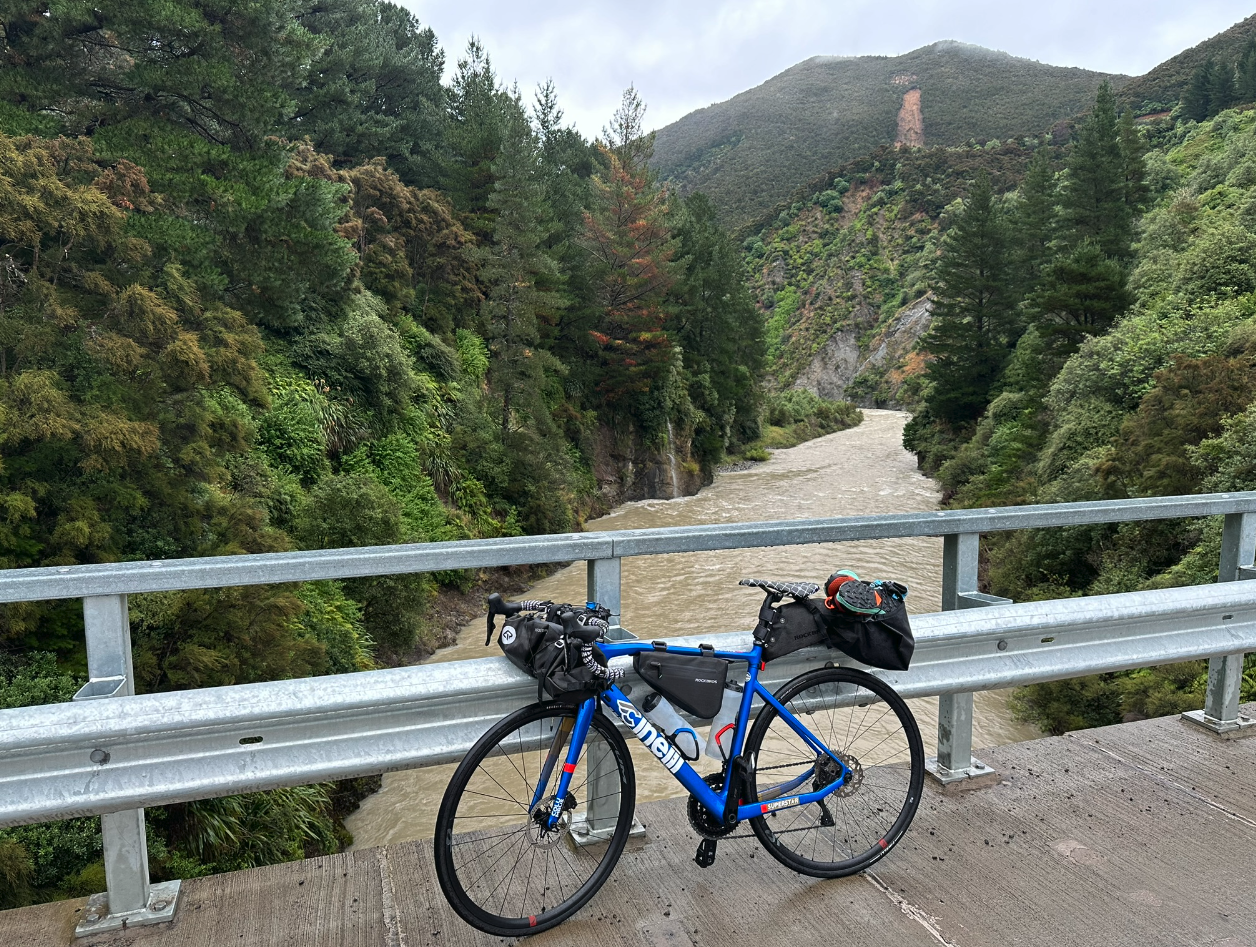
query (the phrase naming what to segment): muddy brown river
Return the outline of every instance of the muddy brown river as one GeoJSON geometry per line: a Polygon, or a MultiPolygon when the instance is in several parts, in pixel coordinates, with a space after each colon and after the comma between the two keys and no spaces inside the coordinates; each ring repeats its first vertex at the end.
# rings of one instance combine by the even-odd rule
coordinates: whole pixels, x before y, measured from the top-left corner
{"type": "MultiPolygon", "coordinates": [[[[587,525],[589,530],[614,530],[935,510],[940,496],[935,484],[917,470],[914,457],[901,447],[901,431],[909,416],[901,412],[865,409],[862,425],[774,453],[770,459],[748,470],[718,474],[713,484],[691,498],[632,502],[587,525]]],[[[736,585],[745,576],[820,582],[838,568],[850,568],[866,578],[894,578],[909,585],[908,606],[913,613],[936,612],[940,608],[942,539],[925,537],[833,544],[734,550],[629,558],[622,563],[622,623],[641,638],[649,639],[750,629],[755,620],[762,593],[736,585]]],[[[346,822],[359,848],[430,837],[439,802],[453,765],[385,774],[382,791],[368,798],[346,822]]],[[[973,746],[985,747],[1032,739],[1040,735],[1035,727],[1011,720],[1006,691],[982,692],[975,696],[973,746]]],[[[534,586],[525,597],[578,603],[585,600],[586,567],[580,561],[534,586]]],[[[660,766],[650,764],[636,741],[630,741],[636,765],[638,799],[646,801],[684,794],[683,788],[660,766]]],[[[482,618],[461,629],[458,643],[435,654],[430,661],[450,661],[498,654],[485,648],[482,618]]],[[[936,740],[936,698],[910,701],[929,753],[936,740]]],[[[704,759],[701,773],[717,767],[704,759]]]]}

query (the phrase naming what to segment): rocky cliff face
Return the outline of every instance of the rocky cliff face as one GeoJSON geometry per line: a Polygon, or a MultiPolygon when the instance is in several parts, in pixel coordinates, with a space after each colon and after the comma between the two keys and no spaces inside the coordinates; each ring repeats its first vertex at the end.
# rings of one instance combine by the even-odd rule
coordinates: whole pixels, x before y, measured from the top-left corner
{"type": "Polygon", "coordinates": [[[897,406],[897,393],[907,373],[915,370],[913,355],[917,343],[931,325],[932,297],[927,295],[900,310],[870,341],[861,353],[857,337],[869,327],[856,319],[856,326],[835,331],[798,377],[793,387],[808,389],[823,398],[851,400],[863,407],[897,406]]]}
{"type": "Polygon", "coordinates": [[[703,477],[700,467],[692,458],[690,441],[680,432],[670,433],[662,445],[647,445],[636,431],[621,431],[601,424],[598,433],[594,471],[603,501],[610,507],[632,501],[648,499],[669,499],[696,494],[710,480],[703,477]]]}

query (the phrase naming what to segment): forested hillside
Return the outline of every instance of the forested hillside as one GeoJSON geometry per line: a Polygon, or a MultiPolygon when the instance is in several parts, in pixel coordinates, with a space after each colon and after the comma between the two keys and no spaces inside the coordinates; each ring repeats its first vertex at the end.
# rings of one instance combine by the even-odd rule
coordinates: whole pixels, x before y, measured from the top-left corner
{"type": "MultiPolygon", "coordinates": [[[[1035,159],[1015,201],[997,201],[980,178],[942,243],[933,282],[936,300],[920,409],[905,433],[905,442],[940,479],[954,506],[986,506],[1256,489],[1256,111],[1232,109],[1205,123],[1162,121],[1141,137],[1102,97],[1059,166],[1035,159]]],[[[1221,548],[1218,518],[1000,534],[985,542],[988,590],[1020,601],[1214,582],[1221,548]]],[[[1202,706],[1207,668],[1199,663],[1030,687],[1020,695],[1022,712],[1053,732],[1202,706]]],[[[1249,659],[1243,699],[1256,696],[1256,659],[1249,659]]]]}
{"type": "Polygon", "coordinates": [[[687,192],[697,190],[706,193],[717,207],[722,220],[735,227],[749,225],[812,180],[845,163],[896,141],[899,114],[907,92],[918,89],[924,145],[956,146],[969,141],[1036,135],[1085,109],[1105,77],[1118,87],[1125,79],[1080,69],[1056,67],[961,43],[939,42],[897,57],[815,57],[731,99],[694,112],[659,131],[653,166],[661,177],[687,192]]]}
{"type": "MultiPolygon", "coordinates": [[[[1256,489],[1256,121],[1256,86],[1242,83],[1252,46],[1246,45],[1225,64],[1225,111],[1197,122],[1189,94],[1168,115],[1139,123],[1106,87],[1083,116],[1049,135],[956,148],[883,149],[831,172],[745,242],[755,294],[767,321],[769,365],[781,384],[835,390],[866,403],[901,403],[914,410],[904,442],[942,483],[949,505],[973,507],[1256,489]]],[[[1221,523],[1198,520],[994,535],[983,544],[983,589],[1020,601],[1191,584],[1216,579],[1221,523]]],[[[1200,706],[1206,684],[1203,664],[1194,664],[1026,688],[1019,697],[1022,714],[1054,732],[1200,706]]],[[[1246,700],[1256,695],[1256,661],[1244,681],[1246,700]]]]}
{"type": "Polygon", "coordinates": [[[913,403],[918,398],[923,362],[912,353],[921,328],[928,325],[930,302],[928,293],[938,250],[939,231],[956,211],[975,174],[986,170],[999,194],[1016,189],[1035,151],[1057,152],[1050,139],[1029,138],[945,148],[913,149],[881,148],[863,158],[849,162],[814,184],[815,192],[788,208],[745,243],[754,295],[766,316],[768,367],[782,386],[798,384],[834,396],[843,394],[868,404],[913,403]],[[918,324],[902,326],[903,317],[919,312],[918,324]]]}
{"type": "MultiPolygon", "coordinates": [[[[0,566],[13,568],[501,536],[578,529],[586,515],[651,488],[643,477],[676,454],[680,479],[695,490],[728,450],[746,447],[760,434],[762,321],[743,284],[741,257],[700,194],[682,199],[661,190],[650,175],[642,103],[630,89],[597,143],[566,125],[552,86],[526,98],[495,75],[488,53],[472,41],[444,86],[445,55],[433,34],[399,6],[369,0],[263,0],[248,4],[103,0],[95,6],[10,2],[0,20],[0,566]]],[[[438,588],[465,588],[472,576],[452,573],[131,597],[137,688],[146,692],[349,671],[415,659],[432,647],[425,617],[438,588]]],[[[337,849],[345,840],[338,819],[362,785],[289,790],[151,811],[154,877],[183,877],[337,849]]],[[[85,665],[81,611],[74,601],[0,609],[0,708],[69,698],[85,665]]],[[[0,907],[51,895],[102,891],[98,825],[84,821],[0,831],[0,907]]]]}
{"type": "Polygon", "coordinates": [[[1241,59],[1248,45],[1256,36],[1256,14],[1203,42],[1180,53],[1126,84],[1117,95],[1120,103],[1141,113],[1167,111],[1180,101],[1193,77],[1211,61],[1232,66],[1241,59]]]}

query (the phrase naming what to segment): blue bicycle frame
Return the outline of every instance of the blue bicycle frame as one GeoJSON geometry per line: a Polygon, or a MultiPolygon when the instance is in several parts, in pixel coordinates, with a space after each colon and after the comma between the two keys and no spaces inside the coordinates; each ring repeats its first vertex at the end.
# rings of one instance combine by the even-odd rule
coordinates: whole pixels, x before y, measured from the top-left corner
{"type": "MultiPolygon", "coordinates": [[[[754,696],[773,707],[787,725],[818,755],[828,756],[838,767],[838,777],[820,789],[811,792],[787,795],[814,778],[815,766],[785,783],[759,790],[757,802],[737,805],[738,821],[760,816],[769,812],[817,802],[840,788],[850,776],[850,771],[844,762],[826,747],[758,681],[758,674],[762,667],[762,648],[757,644],[750,652],[703,651],[697,648],[668,646],[664,653],[712,656],[747,664],[748,668],[729,759],[736,759],[742,752],[754,696]]],[[[599,697],[610,710],[708,811],[722,821],[726,808],[732,779],[726,777],[725,784],[718,793],[694,770],[673,745],[645,716],[618,686],[612,685],[599,697]]],[[[548,821],[548,828],[553,829],[561,818],[570,783],[597,707],[597,698],[590,698],[581,704],[571,731],[571,740],[548,821]]],[[[599,647],[608,660],[658,649],[648,641],[599,642],[599,647]]],[[[567,733],[559,731],[549,758],[539,778],[532,801],[532,809],[541,803],[556,761],[553,753],[564,741],[567,733]]]]}

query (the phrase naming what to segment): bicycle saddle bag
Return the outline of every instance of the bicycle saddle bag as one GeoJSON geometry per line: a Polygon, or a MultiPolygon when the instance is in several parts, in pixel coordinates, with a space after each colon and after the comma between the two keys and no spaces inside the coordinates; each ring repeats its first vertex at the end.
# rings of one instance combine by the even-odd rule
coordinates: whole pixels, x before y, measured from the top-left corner
{"type": "Polygon", "coordinates": [[[634,670],[647,684],[674,704],[697,718],[704,719],[714,718],[719,711],[727,678],[729,662],[723,659],[697,655],[670,654],[662,651],[640,652],[634,656],[634,670]]]}
{"type": "Polygon", "coordinates": [[[767,637],[763,644],[762,661],[769,662],[806,647],[830,647],[826,624],[817,608],[823,609],[823,600],[815,599],[807,602],[799,601],[789,602],[778,606],[767,637]]]}
{"type": "Polygon", "coordinates": [[[838,607],[832,607],[826,599],[816,598],[783,604],[777,608],[777,617],[764,644],[763,660],[768,661],[805,647],[826,643],[868,666],[891,670],[907,670],[915,647],[904,599],[907,589],[897,582],[859,582],[868,589],[848,589],[847,595],[862,602],[867,598],[866,612],[861,613],[845,609],[839,601],[829,598],[838,607]]]}

